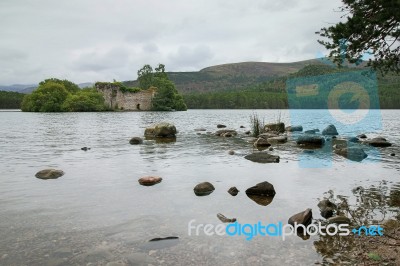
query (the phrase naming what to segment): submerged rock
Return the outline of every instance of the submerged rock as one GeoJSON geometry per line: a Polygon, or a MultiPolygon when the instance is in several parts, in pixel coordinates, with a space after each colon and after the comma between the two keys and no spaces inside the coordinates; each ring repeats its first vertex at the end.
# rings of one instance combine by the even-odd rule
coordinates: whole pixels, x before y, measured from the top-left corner
{"type": "Polygon", "coordinates": [[[295,226],[295,224],[301,224],[305,226],[308,226],[312,221],[312,210],[309,208],[304,211],[296,214],[290,217],[288,221],[288,224],[295,226]]]}
{"type": "Polygon", "coordinates": [[[325,140],[322,136],[312,135],[302,135],[301,137],[300,135],[296,141],[296,143],[299,145],[316,147],[320,147],[324,145],[325,141],[325,140]]]}
{"type": "Polygon", "coordinates": [[[251,133],[251,131],[250,131],[243,132],[247,135],[250,135],[251,133]]]}
{"type": "Polygon", "coordinates": [[[144,176],[146,177],[142,177],[138,180],[139,184],[143,185],[144,186],[151,186],[160,183],[162,180],[162,178],[157,176],[144,176]]]}
{"type": "Polygon", "coordinates": [[[393,145],[384,138],[382,137],[377,137],[370,140],[365,141],[365,143],[369,144],[370,146],[377,147],[388,147],[393,145]]]}
{"type": "Polygon", "coordinates": [[[368,137],[364,134],[361,134],[356,136],[357,138],[361,138],[364,139],[368,137]]]}
{"type": "Polygon", "coordinates": [[[207,182],[203,182],[201,183],[200,183],[194,187],[194,193],[198,196],[205,196],[211,194],[215,189],[213,185],[211,183],[207,182]]]}
{"type": "Polygon", "coordinates": [[[233,223],[237,221],[237,219],[235,218],[228,218],[222,214],[220,213],[218,213],[217,216],[220,221],[224,223],[233,223]]]}
{"type": "Polygon", "coordinates": [[[314,129],[310,130],[307,130],[303,133],[308,134],[315,134],[320,131],[318,130],[320,129],[314,129]]]}
{"type": "Polygon", "coordinates": [[[220,124],[219,125],[218,123],[217,128],[226,128],[226,125],[220,124]]]}
{"type": "Polygon", "coordinates": [[[174,125],[170,123],[163,122],[154,125],[145,129],[145,134],[144,132],[145,137],[162,138],[175,138],[176,136],[177,131],[175,126],[174,125]]]}
{"type": "Polygon", "coordinates": [[[282,122],[278,122],[280,123],[274,123],[266,124],[264,127],[264,131],[266,132],[271,131],[275,131],[281,133],[285,132],[285,124],[282,122]]]}
{"type": "Polygon", "coordinates": [[[368,155],[366,154],[362,148],[356,147],[346,147],[348,148],[343,148],[335,149],[334,151],[335,153],[344,157],[350,160],[359,162],[366,158],[367,158],[368,155]]]}
{"type": "Polygon", "coordinates": [[[334,135],[338,135],[338,134],[337,130],[335,126],[331,124],[332,125],[328,125],[322,132],[322,135],[329,135],[333,136],[334,135]]]}
{"type": "Polygon", "coordinates": [[[231,150],[227,153],[230,155],[234,155],[235,153],[235,151],[231,150]]]}
{"type": "Polygon", "coordinates": [[[130,139],[129,143],[132,145],[136,145],[141,144],[143,143],[143,139],[139,137],[134,137],[130,139]]]}
{"type": "Polygon", "coordinates": [[[239,192],[239,190],[235,187],[231,187],[228,191],[229,194],[233,196],[236,196],[239,192]]]}
{"type": "Polygon", "coordinates": [[[90,150],[92,148],[86,147],[82,147],[81,150],[86,151],[90,150]]]}
{"type": "Polygon", "coordinates": [[[224,137],[228,136],[225,134],[229,133],[230,136],[236,136],[237,134],[238,133],[234,130],[226,129],[221,129],[223,130],[219,130],[214,133],[214,135],[219,136],[226,136],[224,137]]]}
{"type": "Polygon", "coordinates": [[[246,194],[249,198],[258,204],[262,206],[266,206],[268,205],[273,201],[274,197],[275,196],[270,196],[254,195],[246,194]]]}
{"type": "Polygon", "coordinates": [[[204,128],[198,128],[194,129],[194,131],[206,131],[206,129],[204,128]]]}
{"type": "Polygon", "coordinates": [[[285,128],[286,131],[291,132],[297,132],[295,131],[299,132],[303,131],[303,127],[300,125],[296,126],[289,126],[285,128]]]}
{"type": "Polygon", "coordinates": [[[36,173],[35,176],[37,178],[45,180],[50,179],[56,179],[64,175],[64,173],[62,170],[52,169],[45,169],[36,173]]]}
{"type": "Polygon", "coordinates": [[[250,154],[245,156],[244,158],[251,161],[259,163],[279,163],[280,159],[280,157],[278,156],[272,155],[268,153],[264,152],[258,152],[256,153],[250,154]]]}

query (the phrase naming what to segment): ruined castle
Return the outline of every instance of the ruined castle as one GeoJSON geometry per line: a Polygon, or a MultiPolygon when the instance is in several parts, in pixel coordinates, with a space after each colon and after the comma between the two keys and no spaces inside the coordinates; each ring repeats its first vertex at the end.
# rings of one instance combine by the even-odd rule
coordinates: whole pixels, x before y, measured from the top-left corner
{"type": "Polygon", "coordinates": [[[118,83],[114,83],[98,82],[95,86],[98,91],[103,94],[104,100],[105,98],[105,103],[109,108],[130,111],[146,111],[151,109],[152,105],[152,100],[155,94],[156,90],[152,88],[146,90],[132,91],[128,91],[121,89],[121,85],[118,83]]]}

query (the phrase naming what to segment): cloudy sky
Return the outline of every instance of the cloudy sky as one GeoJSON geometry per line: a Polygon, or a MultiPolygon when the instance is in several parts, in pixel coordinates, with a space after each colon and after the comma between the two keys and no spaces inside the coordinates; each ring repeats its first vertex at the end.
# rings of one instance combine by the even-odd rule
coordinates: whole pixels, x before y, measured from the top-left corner
{"type": "Polygon", "coordinates": [[[314,32],[340,20],[340,13],[334,12],[342,3],[338,0],[228,0],[49,0],[0,0],[0,85],[8,85],[18,83],[36,83],[48,77],[66,78],[78,83],[85,82],[135,79],[137,70],[145,64],[165,63],[168,71],[196,71],[208,66],[227,63],[250,61],[279,62],[290,62],[313,58],[326,51],[316,41],[318,37],[314,32]]]}

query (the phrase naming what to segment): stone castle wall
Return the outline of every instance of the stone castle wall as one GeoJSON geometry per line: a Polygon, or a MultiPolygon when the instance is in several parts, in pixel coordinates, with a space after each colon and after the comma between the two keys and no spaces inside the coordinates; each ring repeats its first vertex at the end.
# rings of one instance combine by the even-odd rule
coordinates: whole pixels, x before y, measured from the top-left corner
{"type": "Polygon", "coordinates": [[[109,108],[113,109],[117,109],[131,111],[146,111],[151,109],[152,105],[152,98],[154,97],[155,91],[154,89],[143,90],[138,92],[122,92],[117,84],[107,83],[100,83],[96,84],[96,90],[102,93],[106,104],[109,108]]]}

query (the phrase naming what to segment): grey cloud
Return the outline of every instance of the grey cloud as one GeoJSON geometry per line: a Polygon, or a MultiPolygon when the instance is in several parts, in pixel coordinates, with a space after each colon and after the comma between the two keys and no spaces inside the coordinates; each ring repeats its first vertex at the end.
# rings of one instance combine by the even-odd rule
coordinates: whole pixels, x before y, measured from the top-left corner
{"type": "Polygon", "coordinates": [[[2,39],[0,46],[0,69],[5,70],[0,75],[0,84],[25,83],[35,83],[50,76],[69,78],[76,82],[83,82],[116,78],[123,79],[134,79],[137,69],[146,64],[165,63],[168,71],[181,71],[198,70],[204,67],[217,64],[256,60],[286,62],[307,59],[324,50],[318,44],[314,32],[330,23],[339,22],[341,14],[332,11],[342,5],[340,0],[319,1],[309,0],[288,0],[284,1],[268,0],[251,1],[243,0],[189,0],[183,1],[173,0],[167,1],[151,0],[143,1],[75,0],[65,1],[43,0],[28,1],[14,0],[0,0],[0,35],[2,39]]]}
{"type": "Polygon", "coordinates": [[[175,68],[186,69],[184,68],[193,70],[199,67],[203,67],[207,63],[215,56],[209,47],[205,45],[197,45],[199,46],[192,47],[184,46],[180,46],[177,51],[169,55],[168,60],[169,58],[169,64],[175,68]]]}

